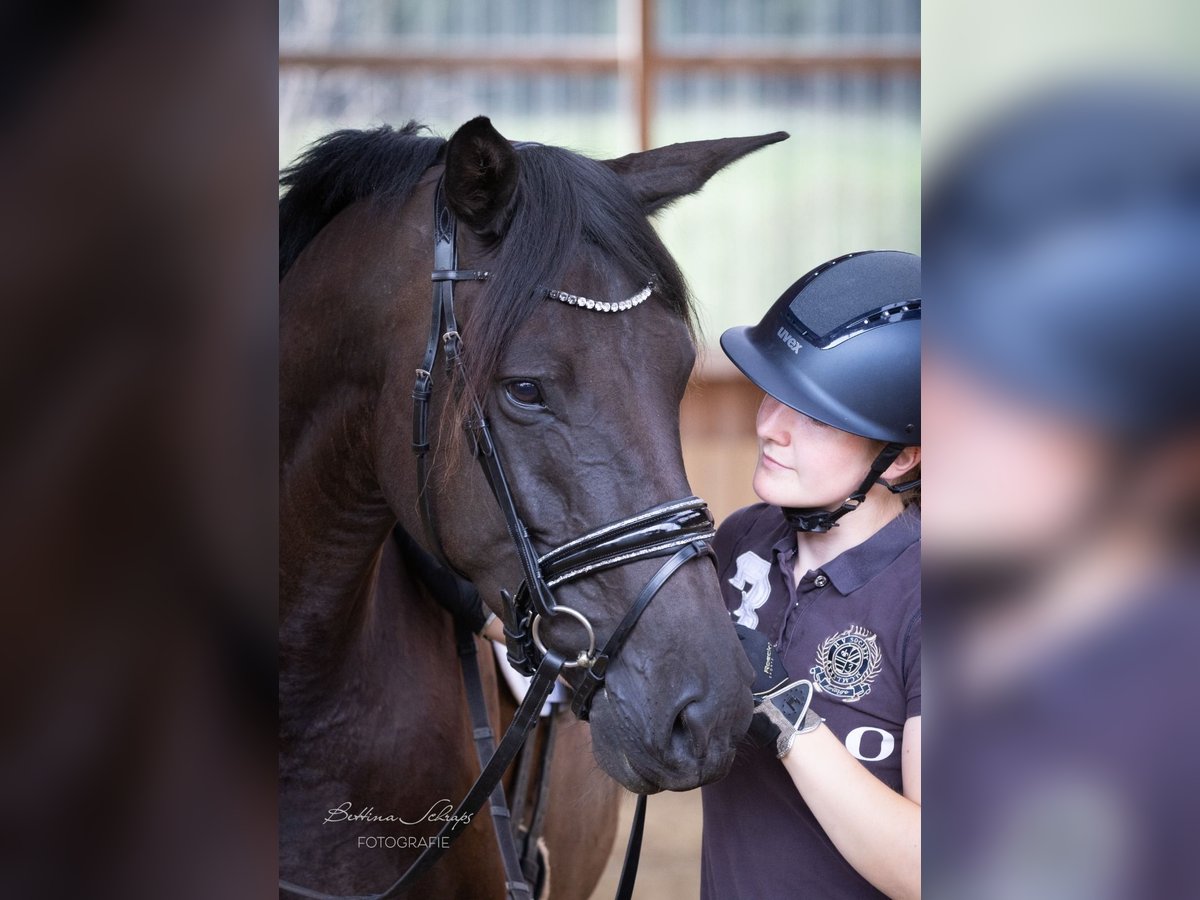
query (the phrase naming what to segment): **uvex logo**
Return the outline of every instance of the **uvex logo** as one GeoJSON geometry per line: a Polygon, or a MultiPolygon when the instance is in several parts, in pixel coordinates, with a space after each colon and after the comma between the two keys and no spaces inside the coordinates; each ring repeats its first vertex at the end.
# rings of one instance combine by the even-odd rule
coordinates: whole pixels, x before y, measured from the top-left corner
{"type": "Polygon", "coordinates": [[[797,339],[793,338],[789,331],[785,328],[781,326],[778,330],[777,335],[788,347],[794,353],[798,354],[800,347],[800,343],[797,339]]]}

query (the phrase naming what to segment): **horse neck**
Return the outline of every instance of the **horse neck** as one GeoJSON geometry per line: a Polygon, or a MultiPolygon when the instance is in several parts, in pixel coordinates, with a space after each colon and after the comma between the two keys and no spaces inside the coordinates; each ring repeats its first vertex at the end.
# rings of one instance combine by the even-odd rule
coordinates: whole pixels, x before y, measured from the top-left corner
{"type": "MultiPolygon", "coordinates": [[[[429,280],[404,277],[415,265],[428,273],[432,223],[428,214],[420,216],[423,227],[408,227],[400,210],[387,203],[359,203],[347,209],[325,228],[309,260],[300,259],[281,286],[280,339],[280,662],[281,718],[301,711],[337,692],[352,664],[361,671],[370,670],[371,630],[387,612],[376,596],[381,551],[396,521],[395,509],[408,509],[401,485],[416,485],[412,453],[389,452],[380,435],[391,435],[404,450],[409,407],[393,402],[411,394],[410,356],[417,360],[427,329],[429,280]],[[391,376],[388,362],[402,346],[414,349],[403,356],[405,376],[391,376]],[[381,470],[396,479],[387,495],[381,485],[381,470]]],[[[415,192],[413,201],[423,212],[429,208],[431,185],[415,192]]]]}
{"type": "Polygon", "coordinates": [[[396,519],[375,476],[371,459],[371,413],[375,398],[348,390],[323,403],[305,417],[306,423],[288,447],[280,447],[283,460],[280,489],[280,659],[289,663],[289,672],[281,671],[281,683],[288,676],[296,689],[328,679],[340,667],[373,611],[372,595],[381,549],[396,519]]]}

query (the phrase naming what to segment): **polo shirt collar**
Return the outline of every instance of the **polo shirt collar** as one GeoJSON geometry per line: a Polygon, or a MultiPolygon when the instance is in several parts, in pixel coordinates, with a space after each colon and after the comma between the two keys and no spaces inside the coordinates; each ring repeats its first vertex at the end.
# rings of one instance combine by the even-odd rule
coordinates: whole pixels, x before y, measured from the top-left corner
{"type": "MultiPolygon", "coordinates": [[[[821,570],[840,594],[849,595],[863,586],[884,570],[914,543],[920,539],[920,510],[911,505],[864,542],[848,549],[823,566],[821,570]]],[[[790,559],[796,551],[796,533],[781,515],[781,533],[772,548],[780,560],[790,559]]]]}

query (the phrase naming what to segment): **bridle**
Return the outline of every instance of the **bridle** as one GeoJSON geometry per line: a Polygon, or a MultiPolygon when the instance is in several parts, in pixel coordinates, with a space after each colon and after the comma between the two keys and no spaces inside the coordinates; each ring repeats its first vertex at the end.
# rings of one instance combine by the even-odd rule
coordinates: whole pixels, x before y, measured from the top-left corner
{"type": "MultiPolygon", "coordinates": [[[[705,502],[694,496],[663,503],[585,533],[539,556],[513,498],[506,472],[482,405],[465,374],[462,357],[464,346],[454,306],[454,283],[461,281],[487,281],[489,271],[457,269],[456,221],[444,198],[443,181],[439,178],[434,197],[434,253],[432,313],[429,336],[413,390],[413,449],[416,456],[420,513],[431,546],[445,565],[450,567],[438,539],[429,497],[429,423],[434,371],[440,349],[447,373],[468,408],[464,424],[474,454],[502,513],[524,575],[515,595],[502,590],[508,659],[517,670],[532,678],[528,691],[495,752],[481,697],[477,702],[470,672],[478,679],[473,636],[460,637],[460,651],[472,706],[473,720],[482,773],[435,838],[397,881],[382,893],[351,898],[321,893],[280,880],[282,890],[319,900],[386,900],[411,884],[437,861],[490,794],[510,897],[531,897],[515,859],[501,779],[535,724],[538,712],[563,669],[579,668],[584,674],[574,689],[572,712],[586,721],[594,695],[645,610],[670,577],[688,561],[705,555],[716,563],[710,542],[716,531],[705,502]],[[556,602],[554,588],[631,562],[669,556],[647,583],[598,651],[595,627],[583,612],[556,602]],[[566,616],[582,625],[588,644],[572,655],[547,646],[542,635],[543,622],[566,616]]],[[[645,795],[639,796],[617,899],[631,897],[644,818],[645,795]]],[[[649,295],[648,289],[621,304],[602,304],[605,312],[633,308],[649,295]]],[[[575,305],[585,299],[547,288],[546,296],[575,305]]]]}
{"type": "Polygon", "coordinates": [[[539,557],[514,501],[505,469],[482,406],[466,379],[462,358],[463,346],[454,306],[454,283],[460,281],[486,281],[490,272],[457,269],[455,220],[445,200],[441,180],[435,191],[434,297],[431,331],[414,389],[413,449],[416,455],[420,510],[429,541],[444,560],[429,499],[429,413],[433,382],[432,373],[440,347],[444,353],[446,369],[458,389],[466,393],[468,409],[465,425],[475,455],[502,513],[522,568],[523,580],[515,595],[502,592],[505,609],[504,622],[509,661],[522,674],[533,676],[547,651],[541,637],[542,621],[563,616],[576,620],[588,635],[588,646],[571,657],[566,654],[563,668],[578,668],[586,671],[581,685],[576,688],[572,709],[580,719],[588,718],[592,695],[602,683],[608,666],[620,651],[641,614],[672,573],[691,559],[704,554],[715,560],[709,542],[716,532],[705,502],[693,496],[661,504],[588,532],[539,557]],[[672,556],[648,583],[598,653],[593,625],[583,613],[556,602],[552,588],[630,562],[667,555],[672,556]]]}

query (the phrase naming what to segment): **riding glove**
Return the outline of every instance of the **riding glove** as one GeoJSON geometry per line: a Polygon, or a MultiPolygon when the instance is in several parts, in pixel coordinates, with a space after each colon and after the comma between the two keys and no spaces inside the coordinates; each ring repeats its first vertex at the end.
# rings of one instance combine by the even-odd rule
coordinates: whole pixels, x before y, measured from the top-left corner
{"type": "Polygon", "coordinates": [[[789,675],[771,642],[759,632],[740,624],[735,623],[734,627],[742,647],[755,672],[755,677],[751,688],[757,705],[763,697],[789,681],[789,675]]]}
{"type": "Polygon", "coordinates": [[[824,722],[810,707],[813,691],[812,683],[807,680],[796,680],[785,685],[776,691],[764,697],[756,706],[748,733],[749,738],[756,746],[764,748],[773,747],[777,756],[782,759],[790,750],[797,735],[812,732],[824,722]]]}
{"type": "Polygon", "coordinates": [[[734,625],[743,650],[755,671],[755,678],[752,685],[755,707],[748,736],[755,745],[764,748],[773,746],[778,757],[783,757],[789,751],[796,736],[814,730],[824,721],[811,711],[812,683],[806,680],[792,680],[777,652],[768,638],[755,630],[739,624],[734,625]]]}

